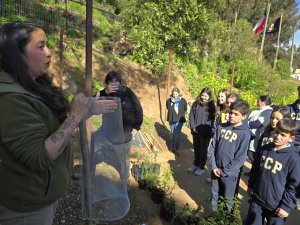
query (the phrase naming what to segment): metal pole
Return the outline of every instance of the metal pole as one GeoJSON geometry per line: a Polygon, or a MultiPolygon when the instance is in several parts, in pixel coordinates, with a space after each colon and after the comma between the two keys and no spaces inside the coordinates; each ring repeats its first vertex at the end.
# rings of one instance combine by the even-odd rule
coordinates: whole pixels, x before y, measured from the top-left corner
{"type": "Polygon", "coordinates": [[[276,51],[275,58],[273,66],[274,70],[276,67],[277,60],[279,47],[280,43],[280,38],[281,30],[282,22],[283,14],[281,14],[280,20],[279,31],[277,41],[277,46],[276,51]]]}
{"type": "Polygon", "coordinates": [[[263,56],[263,51],[264,45],[265,35],[268,21],[269,15],[271,4],[272,3],[268,3],[267,7],[267,11],[265,25],[264,27],[262,40],[261,45],[260,51],[259,60],[262,60],[263,56]]]}
{"type": "MultiPolygon", "coordinates": [[[[82,121],[80,124],[81,149],[83,158],[82,159],[85,166],[84,170],[85,186],[84,190],[85,192],[85,198],[87,217],[86,224],[88,225],[92,223],[89,220],[91,213],[91,207],[90,192],[91,188],[90,171],[90,147],[91,139],[90,141],[91,133],[91,124],[89,119],[86,121],[82,121]]],[[[93,0],[86,0],[86,63],[85,86],[85,92],[86,96],[91,96],[92,94],[92,55],[92,16],[93,0]]]]}
{"type": "Polygon", "coordinates": [[[232,74],[231,79],[230,92],[234,91],[233,90],[234,84],[234,78],[235,68],[235,64],[232,64],[232,74]]]}
{"type": "Polygon", "coordinates": [[[293,63],[294,49],[294,42],[296,29],[297,24],[294,28],[293,33],[292,40],[291,53],[290,68],[292,72],[293,70],[293,63]]]}
{"type": "MultiPolygon", "coordinates": [[[[166,95],[166,100],[168,99],[169,95],[169,89],[171,77],[172,61],[172,50],[170,47],[169,54],[169,58],[168,69],[167,80],[166,95]]],[[[165,115],[163,123],[164,121],[165,123],[167,116],[167,110],[165,105],[165,115]]]]}

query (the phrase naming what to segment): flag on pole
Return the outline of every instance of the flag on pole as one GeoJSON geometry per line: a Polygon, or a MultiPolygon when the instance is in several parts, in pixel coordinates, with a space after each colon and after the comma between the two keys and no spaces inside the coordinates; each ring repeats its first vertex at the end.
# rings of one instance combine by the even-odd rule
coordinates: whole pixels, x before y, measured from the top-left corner
{"type": "Polygon", "coordinates": [[[260,20],[255,26],[253,30],[253,33],[254,31],[256,35],[259,35],[263,30],[265,26],[266,17],[266,13],[265,10],[260,20]]]}
{"type": "Polygon", "coordinates": [[[271,34],[277,32],[279,29],[281,17],[279,17],[274,21],[275,22],[271,24],[266,31],[266,34],[271,34]]]}

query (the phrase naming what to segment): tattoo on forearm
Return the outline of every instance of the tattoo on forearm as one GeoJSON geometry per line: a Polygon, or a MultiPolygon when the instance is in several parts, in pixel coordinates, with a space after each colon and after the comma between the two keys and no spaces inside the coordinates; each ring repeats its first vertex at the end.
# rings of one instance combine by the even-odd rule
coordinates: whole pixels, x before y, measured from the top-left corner
{"type": "Polygon", "coordinates": [[[76,127],[77,125],[77,123],[74,116],[72,115],[70,115],[65,121],[63,124],[62,129],[62,130],[55,133],[51,136],[51,140],[55,143],[59,141],[60,141],[65,138],[65,136],[64,131],[71,127],[72,126],[76,127]]]}
{"type": "Polygon", "coordinates": [[[73,125],[77,126],[77,124],[74,116],[72,115],[70,115],[65,121],[62,128],[64,130],[68,129],[71,125],[73,125]]]}
{"type": "Polygon", "coordinates": [[[60,131],[60,132],[55,133],[51,136],[51,140],[55,143],[63,139],[65,136],[63,132],[64,131],[60,131]]]}

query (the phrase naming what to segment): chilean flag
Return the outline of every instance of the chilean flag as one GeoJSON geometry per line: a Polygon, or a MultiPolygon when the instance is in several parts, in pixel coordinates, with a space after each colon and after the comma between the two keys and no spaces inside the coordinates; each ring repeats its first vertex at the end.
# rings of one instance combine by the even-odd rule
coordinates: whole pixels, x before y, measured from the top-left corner
{"type": "Polygon", "coordinates": [[[266,17],[266,13],[264,12],[260,20],[255,26],[253,30],[257,36],[258,35],[263,31],[263,30],[265,26],[266,17]]]}

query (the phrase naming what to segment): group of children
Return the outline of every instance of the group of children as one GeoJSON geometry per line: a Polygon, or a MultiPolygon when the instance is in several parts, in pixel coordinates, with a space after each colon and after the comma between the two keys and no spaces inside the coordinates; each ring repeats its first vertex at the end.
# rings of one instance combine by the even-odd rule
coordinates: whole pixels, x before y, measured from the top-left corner
{"type": "MultiPolygon", "coordinates": [[[[191,108],[189,116],[191,132],[192,132],[195,158],[193,165],[186,170],[192,172],[196,175],[203,175],[207,156],[212,170],[211,180],[212,196],[212,210],[217,212],[220,197],[225,199],[228,210],[230,210],[232,205],[241,170],[246,160],[250,142],[252,139],[256,139],[256,147],[248,182],[248,193],[251,197],[250,205],[246,221],[246,225],[255,224],[253,225],[264,224],[265,219],[269,224],[283,224],[285,219],[296,206],[296,193],[300,194],[299,188],[300,178],[300,158],[299,154],[300,132],[300,104],[299,100],[288,106],[270,107],[269,115],[271,114],[269,122],[258,120],[248,121],[248,116],[250,108],[248,103],[234,94],[229,94],[227,90],[221,90],[218,94],[217,108],[215,106],[210,88],[204,88],[196,99],[191,108]],[[251,129],[258,129],[259,127],[260,132],[252,133],[251,129]]],[[[300,99],[300,86],[298,91],[300,99]]]]}

